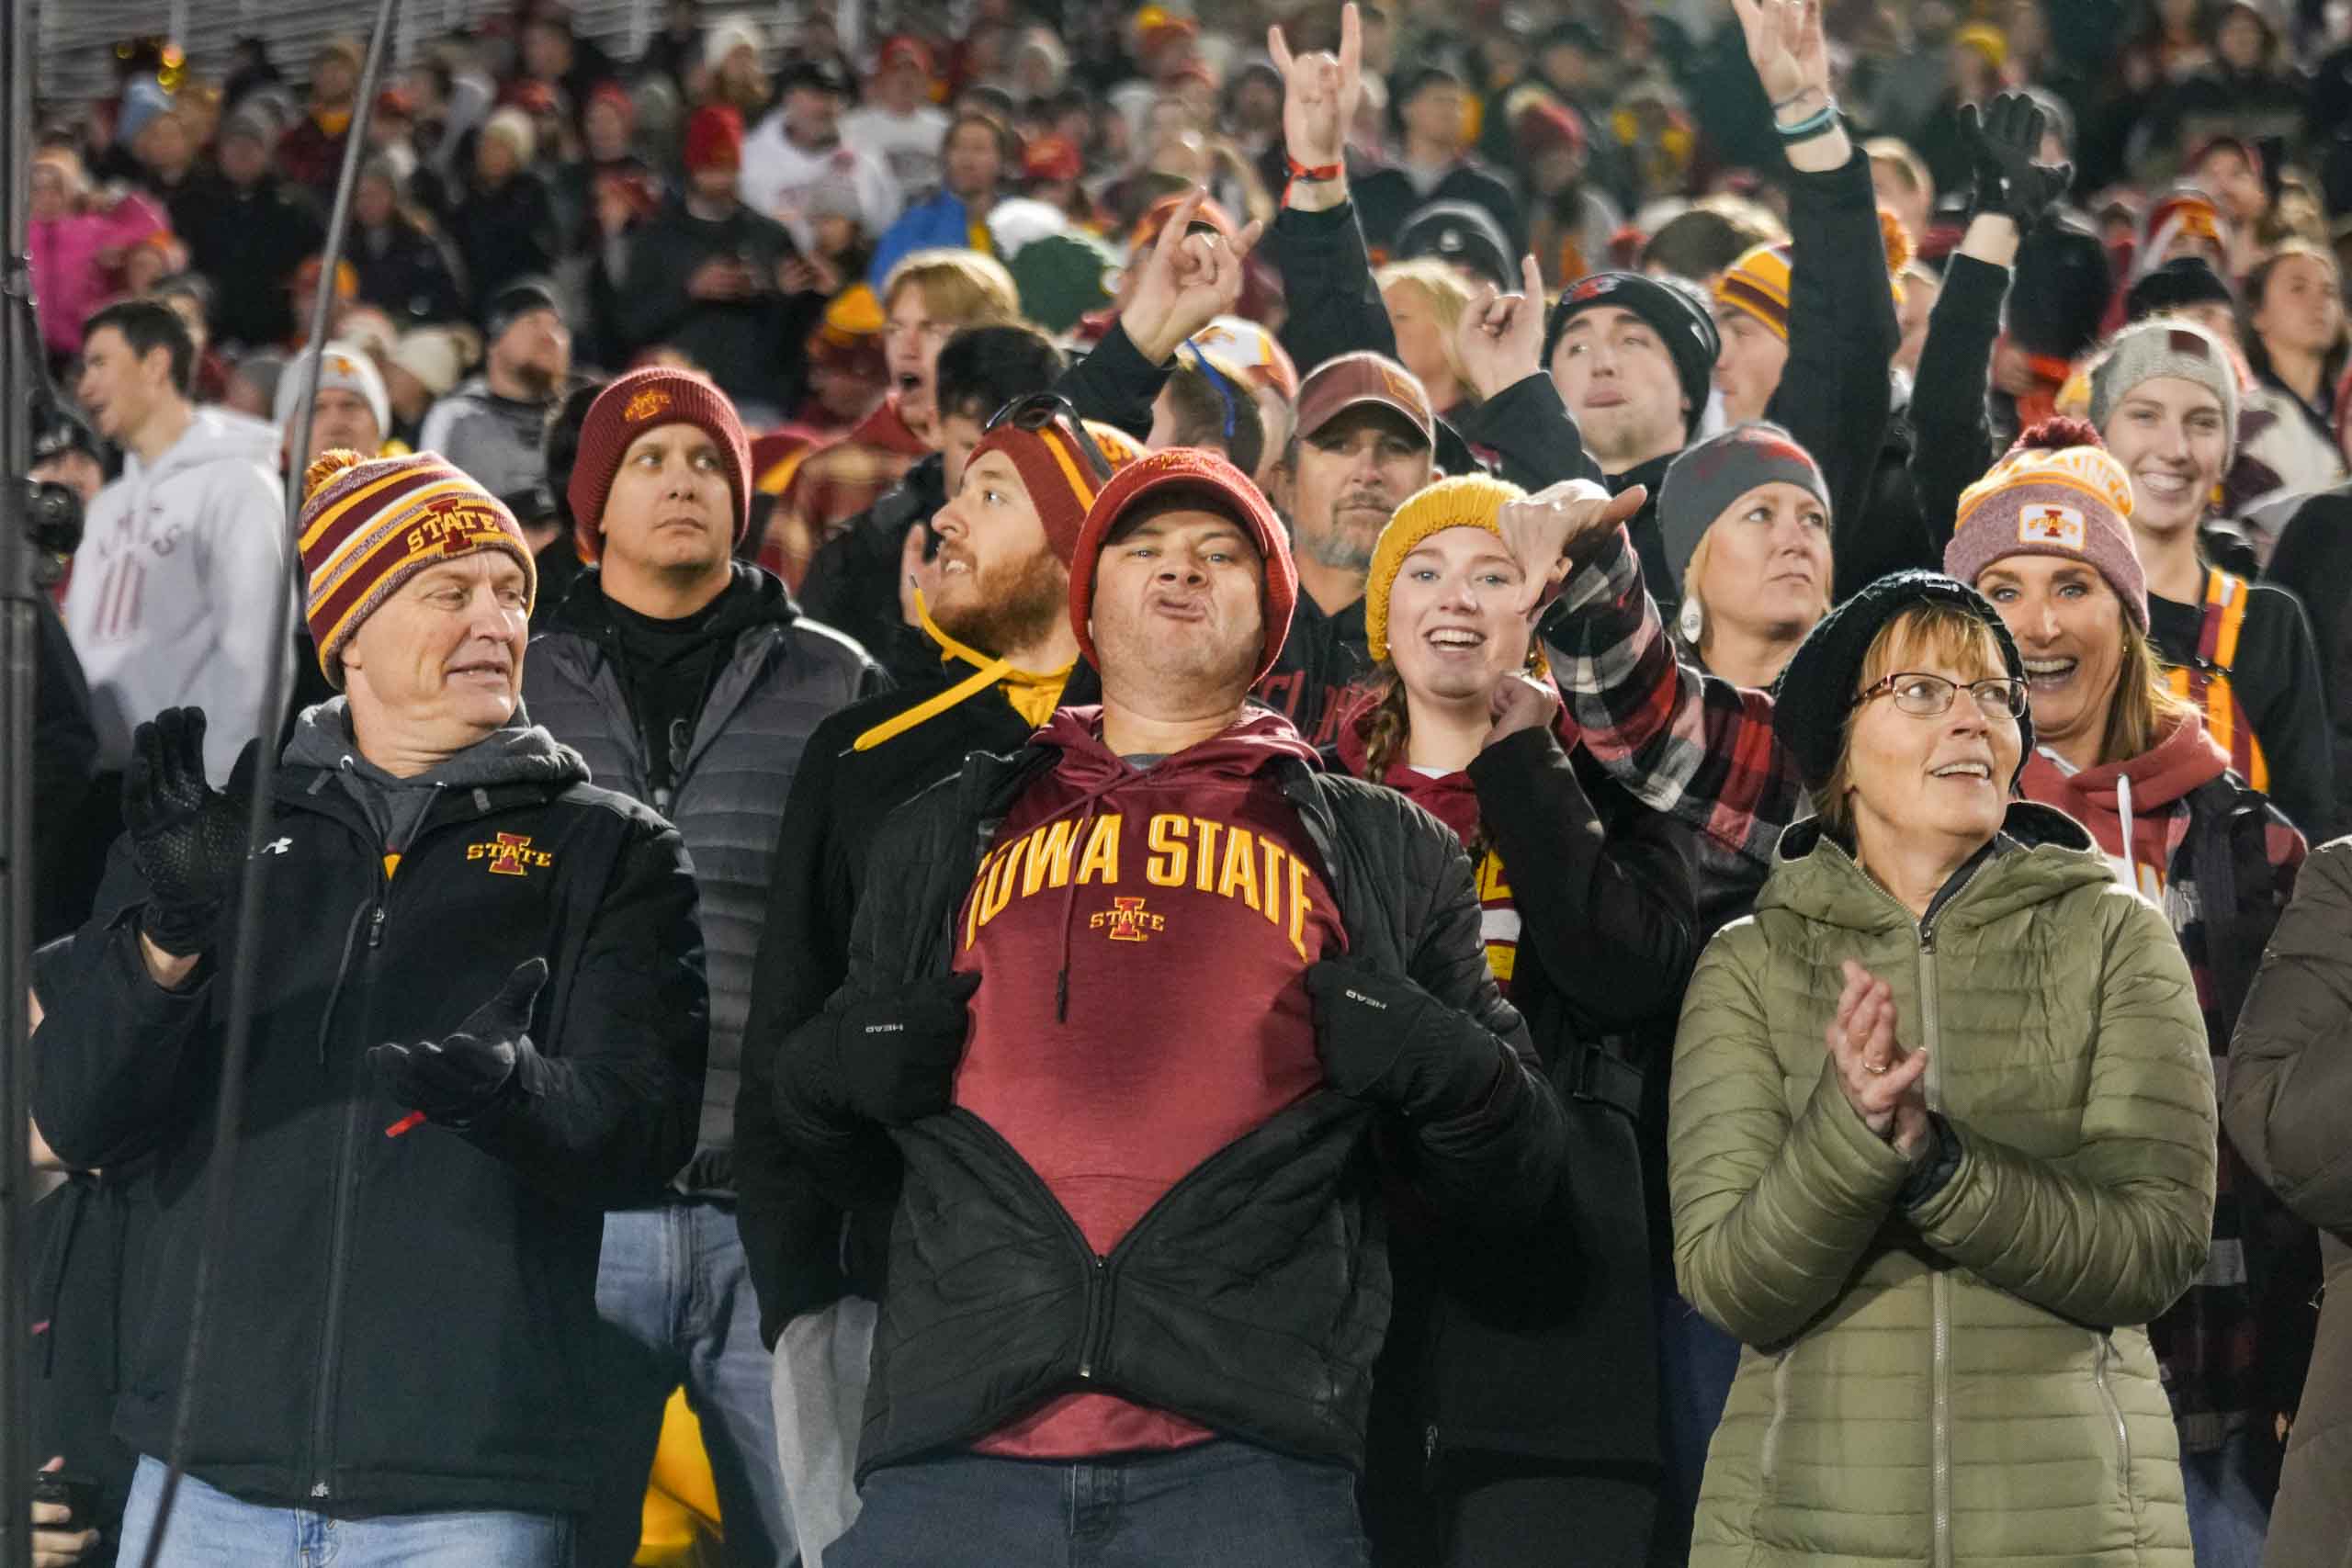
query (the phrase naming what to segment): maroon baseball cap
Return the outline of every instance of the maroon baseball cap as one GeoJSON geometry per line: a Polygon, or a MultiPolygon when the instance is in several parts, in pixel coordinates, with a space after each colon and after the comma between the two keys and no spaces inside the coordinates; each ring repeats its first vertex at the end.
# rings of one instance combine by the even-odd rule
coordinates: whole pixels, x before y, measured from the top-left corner
{"type": "Polygon", "coordinates": [[[1297,428],[1300,438],[1310,438],[1341,412],[1365,404],[1394,411],[1418,431],[1423,442],[1434,447],[1435,416],[1426,391],[1417,377],[1395,361],[1367,350],[1334,356],[1317,367],[1302,383],[1297,399],[1297,428]]]}

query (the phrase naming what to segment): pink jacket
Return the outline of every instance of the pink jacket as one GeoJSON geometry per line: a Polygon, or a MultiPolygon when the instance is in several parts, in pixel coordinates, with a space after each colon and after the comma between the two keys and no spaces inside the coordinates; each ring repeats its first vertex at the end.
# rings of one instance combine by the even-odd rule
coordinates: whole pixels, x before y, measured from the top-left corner
{"type": "Polygon", "coordinates": [[[28,224],[30,256],[43,341],[52,355],[70,355],[78,351],[83,321],[120,288],[119,271],[101,264],[104,252],[128,249],[157,232],[169,232],[169,220],[149,197],[128,192],[111,205],[28,224]]]}

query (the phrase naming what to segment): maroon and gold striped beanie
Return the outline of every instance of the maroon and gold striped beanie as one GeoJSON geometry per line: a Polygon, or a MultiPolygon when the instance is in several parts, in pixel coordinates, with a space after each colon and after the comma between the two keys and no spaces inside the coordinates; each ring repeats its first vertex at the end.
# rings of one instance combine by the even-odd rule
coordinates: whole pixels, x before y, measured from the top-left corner
{"type": "Polygon", "coordinates": [[[343,685],[340,655],[361,623],[412,577],[435,565],[486,549],[504,550],[515,559],[525,573],[526,608],[536,601],[536,560],[512,512],[475,481],[435,452],[368,460],[341,448],[321,455],[305,472],[305,501],[298,523],[298,545],[307,581],[305,613],[324,676],[339,691],[343,685]]]}

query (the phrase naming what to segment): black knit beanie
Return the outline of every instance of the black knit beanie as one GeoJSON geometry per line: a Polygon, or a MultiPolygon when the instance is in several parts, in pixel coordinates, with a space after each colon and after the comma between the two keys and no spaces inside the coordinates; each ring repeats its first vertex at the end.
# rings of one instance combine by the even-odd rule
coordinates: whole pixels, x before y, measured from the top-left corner
{"type": "Polygon", "coordinates": [[[1543,363],[1547,370],[1567,323],[1586,310],[1605,306],[1625,310],[1645,321],[1660,337],[1675,366],[1683,393],[1690,404],[1690,423],[1694,429],[1709,400],[1713,371],[1721,348],[1720,337],[1706,299],[1692,287],[1674,278],[1656,278],[1634,272],[1606,272],[1590,275],[1566,288],[1554,307],[1546,325],[1543,363]]]}
{"type": "MultiPolygon", "coordinates": [[[[1793,760],[1807,789],[1818,789],[1829,780],[1843,749],[1845,728],[1864,660],[1878,633],[1902,612],[1917,604],[1944,604],[1969,611],[1993,630],[2009,677],[2023,680],[2022,658],[1996,608],[1970,586],[1941,573],[1909,570],[1882,577],[1838,605],[1816,624],[1789,660],[1775,687],[1774,736],[1793,760]]],[[[2035,746],[2030,712],[2020,716],[2019,772],[2035,746]]]]}
{"type": "Polygon", "coordinates": [[[2173,257],[2132,283],[2125,297],[2126,323],[2135,323],[2161,311],[2211,304],[2234,308],[2237,302],[2230,286],[2205,258],[2197,254],[2173,257]]]}

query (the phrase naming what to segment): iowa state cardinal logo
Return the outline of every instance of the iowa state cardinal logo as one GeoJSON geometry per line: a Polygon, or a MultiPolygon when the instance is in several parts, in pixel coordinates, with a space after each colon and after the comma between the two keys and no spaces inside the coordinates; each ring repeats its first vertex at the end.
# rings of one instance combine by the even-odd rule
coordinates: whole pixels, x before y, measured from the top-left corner
{"type": "Polygon", "coordinates": [[[2085,548],[2086,525],[2083,513],[2075,508],[2049,503],[2034,503],[2027,506],[2021,511],[2018,526],[2019,544],[2046,546],[2079,552],[2085,548]]]}

